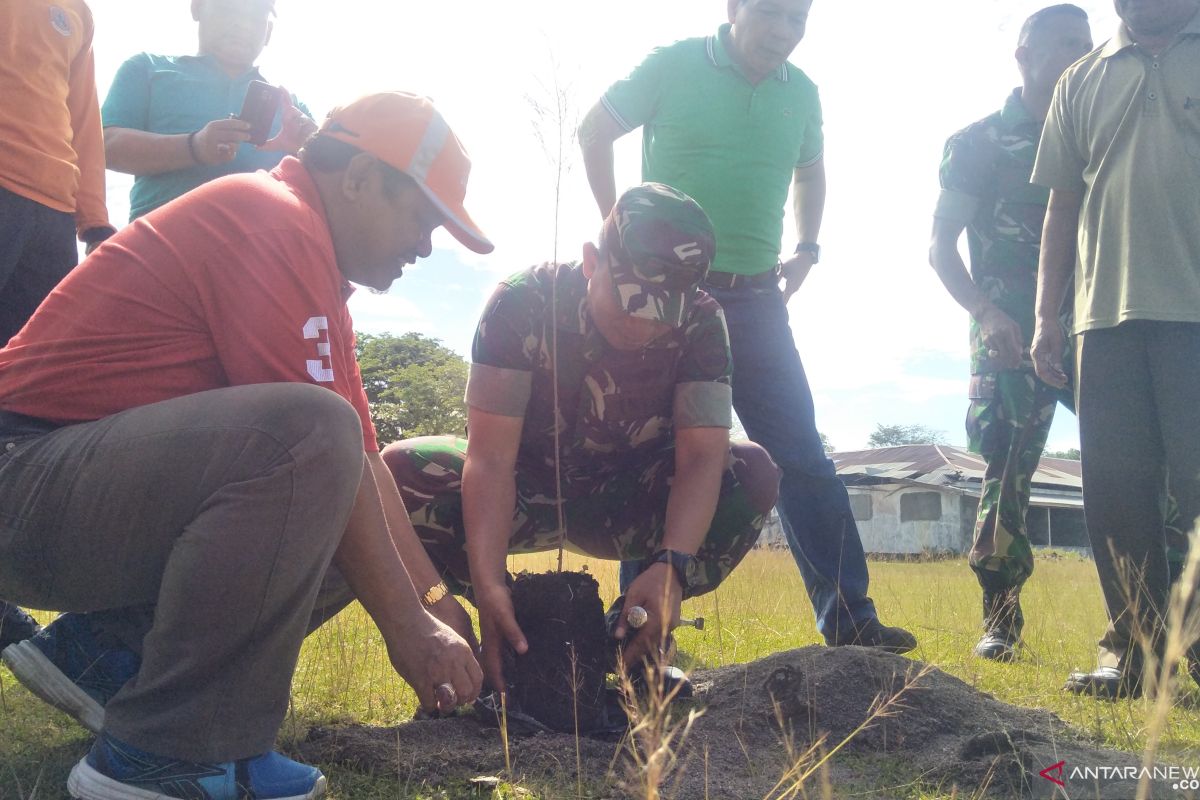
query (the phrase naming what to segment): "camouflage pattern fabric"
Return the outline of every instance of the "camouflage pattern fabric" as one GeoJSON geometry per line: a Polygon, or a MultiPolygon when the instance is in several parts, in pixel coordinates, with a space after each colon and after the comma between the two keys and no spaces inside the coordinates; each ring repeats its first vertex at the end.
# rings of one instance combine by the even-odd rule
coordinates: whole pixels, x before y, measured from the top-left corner
{"type": "Polygon", "coordinates": [[[633,316],[664,322],[676,328],[682,325],[715,256],[716,242],[711,222],[701,207],[689,196],[665,184],[649,182],[632,188],[623,193],[606,219],[602,235],[602,244],[612,259],[611,273],[618,305],[633,316]]]}
{"type": "Polygon", "coordinates": [[[972,377],[973,396],[966,420],[970,449],[982,455],[986,464],[969,562],[986,590],[997,593],[1011,589],[1019,589],[1032,573],[1034,565],[1026,524],[1032,478],[1041,458],[1061,393],[1043,383],[1028,368],[972,377]]]}
{"type": "MultiPolygon", "coordinates": [[[[662,539],[675,455],[672,445],[644,452],[624,470],[608,472],[601,478],[564,484],[564,513],[569,541],[573,548],[595,557],[607,559],[639,559],[654,553],[662,539]]],[[[458,594],[469,593],[470,584],[461,501],[461,476],[468,441],[448,436],[410,439],[386,447],[382,455],[395,479],[418,536],[449,586],[458,594]]],[[[749,443],[732,444],[729,462],[723,478],[718,505],[709,531],[697,555],[703,577],[699,585],[685,594],[690,597],[710,591],[724,580],[754,544],[775,498],[780,473],[762,447],[749,443]]],[[[515,504],[509,553],[545,551],[558,548],[556,495],[553,477],[517,470],[515,504]]]]}
{"type": "MultiPolygon", "coordinates": [[[[982,292],[1021,327],[1026,360],[1033,333],[1037,272],[1041,233],[1050,190],[1030,183],[1042,125],[1030,116],[1020,99],[1019,88],[1010,95],[1002,110],[959,131],[947,141],[940,170],[941,188],[958,192],[980,200],[975,216],[966,227],[972,279],[982,292]]],[[[976,375],[997,371],[990,363],[979,325],[972,318],[970,325],[971,374],[976,375]]]]}
{"type": "MultiPolygon", "coordinates": [[[[1003,369],[993,363],[977,322],[972,317],[969,329],[971,377],[966,427],[971,451],[981,454],[987,464],[969,561],[985,587],[994,593],[1019,588],[1034,570],[1025,521],[1033,475],[1040,460],[1058,401],[1073,409],[1071,389],[1056,390],[1040,381],[1034,374],[1028,351],[1033,334],[1039,249],[1049,190],[1029,183],[1042,126],[1028,114],[1016,89],[1008,98],[1002,110],[959,131],[948,139],[940,172],[941,188],[962,193],[980,201],[974,217],[966,226],[972,279],[988,299],[1016,322],[1022,331],[1023,363],[1017,370],[1003,369]]],[[[1065,353],[1064,364],[1072,363],[1071,353],[1065,353]]],[[[1069,316],[1061,322],[1070,330],[1069,316]]]]}
{"type": "MultiPolygon", "coordinates": [[[[532,390],[525,412],[517,468],[537,485],[553,485],[555,466],[555,430],[559,435],[561,469],[564,482],[584,492],[644,463],[649,455],[669,448],[674,442],[674,404],[678,385],[710,383],[729,385],[731,370],[728,334],[719,304],[700,291],[682,327],[673,330],[639,351],[620,351],[610,347],[592,321],[586,306],[587,281],[578,266],[545,264],[514,275],[501,284],[482,316],[472,348],[472,364],[532,373],[532,390]],[[551,289],[557,296],[557,317],[551,316],[551,289]],[[558,414],[553,402],[557,376],[558,414]]],[[[727,395],[722,409],[710,408],[712,418],[731,414],[731,400],[727,395]]]]}

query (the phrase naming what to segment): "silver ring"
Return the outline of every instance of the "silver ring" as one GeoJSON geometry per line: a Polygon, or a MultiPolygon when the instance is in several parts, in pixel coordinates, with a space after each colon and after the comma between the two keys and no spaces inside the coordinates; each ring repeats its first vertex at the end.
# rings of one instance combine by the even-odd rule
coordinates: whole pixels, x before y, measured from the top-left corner
{"type": "Polygon", "coordinates": [[[448,683],[439,684],[437,690],[442,692],[449,700],[452,705],[457,705],[457,694],[452,684],[448,683]]]}

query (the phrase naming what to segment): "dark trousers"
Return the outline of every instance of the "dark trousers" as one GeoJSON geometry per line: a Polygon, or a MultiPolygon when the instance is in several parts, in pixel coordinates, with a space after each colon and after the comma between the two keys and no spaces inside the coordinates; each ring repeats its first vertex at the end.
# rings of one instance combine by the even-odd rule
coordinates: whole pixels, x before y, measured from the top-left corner
{"type": "Polygon", "coordinates": [[[106,625],[123,624],[115,633],[142,653],[141,670],[106,706],[104,728],[114,736],[148,752],[193,761],[225,761],[270,751],[287,707],[292,672],[316,605],[340,608],[348,597],[320,600],[319,594],[354,501],[363,469],[361,426],[351,406],[328,389],[302,384],[279,383],[219,389],[131,409],[104,419],[38,432],[5,422],[0,449],[0,595],[38,608],[101,613],[106,625]]]}
{"type": "Polygon", "coordinates": [[[78,262],[74,220],[71,214],[54,210],[0,187],[0,346],[7,342],[28,320],[41,302],[78,262]]]}
{"type": "Polygon", "coordinates": [[[1200,323],[1129,321],[1116,327],[1088,331],[1080,335],[1078,406],[1086,521],[1110,623],[1101,644],[1101,665],[1123,666],[1138,653],[1134,643],[1155,644],[1162,629],[1170,583],[1166,551],[1165,519],[1168,487],[1176,502],[1184,529],[1190,529],[1200,511],[1200,323]]]}
{"type": "Polygon", "coordinates": [[[764,447],[782,471],[778,510],[787,539],[816,613],[818,630],[827,638],[877,614],[868,594],[868,570],[858,530],[850,508],[847,492],[823,449],[815,421],[813,399],[789,323],[788,312],[778,287],[739,286],[732,289],[707,289],[724,309],[733,355],[733,406],[750,439],[764,447]]]}

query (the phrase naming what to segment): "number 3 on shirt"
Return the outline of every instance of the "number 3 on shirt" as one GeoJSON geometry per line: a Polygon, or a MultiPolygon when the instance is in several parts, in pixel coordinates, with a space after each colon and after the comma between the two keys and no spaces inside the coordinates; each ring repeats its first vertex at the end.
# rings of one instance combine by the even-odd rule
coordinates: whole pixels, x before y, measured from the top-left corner
{"type": "Polygon", "coordinates": [[[303,328],[303,335],[306,340],[316,340],[316,351],[318,358],[306,360],[307,373],[317,382],[331,383],[335,380],[331,360],[331,347],[327,333],[329,327],[327,316],[315,316],[308,319],[303,328]]]}

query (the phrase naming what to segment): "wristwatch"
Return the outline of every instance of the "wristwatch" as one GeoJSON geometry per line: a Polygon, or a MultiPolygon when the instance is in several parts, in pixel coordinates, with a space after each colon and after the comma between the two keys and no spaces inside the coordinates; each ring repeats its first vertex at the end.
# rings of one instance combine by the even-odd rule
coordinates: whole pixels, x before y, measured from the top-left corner
{"type": "Polygon", "coordinates": [[[668,549],[659,549],[643,562],[643,569],[657,563],[667,563],[673,568],[676,578],[685,592],[698,586],[701,579],[699,561],[696,556],[668,549]]]}
{"type": "Polygon", "coordinates": [[[811,254],[813,264],[819,263],[820,257],[820,245],[814,242],[801,242],[796,246],[795,253],[799,254],[803,252],[811,254]]]}

